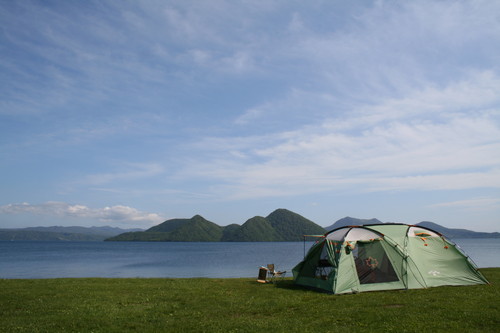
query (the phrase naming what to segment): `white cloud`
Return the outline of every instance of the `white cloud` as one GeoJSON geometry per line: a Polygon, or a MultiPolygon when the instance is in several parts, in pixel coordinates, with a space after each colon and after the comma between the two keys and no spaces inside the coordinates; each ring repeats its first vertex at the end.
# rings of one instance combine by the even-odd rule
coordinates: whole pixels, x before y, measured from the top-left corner
{"type": "MultiPolygon", "coordinates": [[[[200,160],[191,161],[182,174],[186,176],[222,181],[221,185],[213,188],[231,198],[292,195],[350,188],[356,188],[361,191],[466,189],[477,188],[500,188],[499,166],[500,162],[500,110],[495,108],[500,102],[500,79],[491,72],[483,72],[468,76],[461,81],[440,88],[431,86],[424,91],[418,90],[399,99],[382,100],[380,104],[367,106],[324,119],[323,123],[306,125],[298,129],[261,136],[230,138],[212,138],[204,140],[198,145],[206,151],[200,154],[200,160]]],[[[266,117],[260,109],[252,109],[239,119],[239,123],[243,124],[255,116],[266,117]]],[[[264,109],[272,109],[272,104],[267,104],[264,109]]]]}
{"type": "Polygon", "coordinates": [[[414,190],[466,190],[482,188],[491,188],[500,189],[500,170],[493,169],[485,172],[451,173],[439,173],[393,177],[370,178],[366,179],[367,190],[371,191],[414,190]]]}
{"type": "Polygon", "coordinates": [[[474,198],[465,200],[461,200],[448,202],[444,202],[431,205],[430,207],[435,208],[445,208],[449,207],[449,208],[466,210],[479,211],[483,211],[496,210],[500,209],[500,198],[484,197],[480,197],[478,198],[474,198]]]}
{"type": "MultiPolygon", "coordinates": [[[[79,191],[65,190],[66,195],[92,196],[92,203],[114,197],[117,202],[154,199],[163,205],[179,197],[228,199],[296,195],[326,191],[372,191],[498,188],[498,167],[500,163],[500,76],[498,71],[500,42],[499,3],[492,1],[341,2],[227,1],[217,0],[206,2],[190,1],[116,2],[102,6],[99,2],[46,4],[37,2],[4,2],[0,14],[4,29],[0,42],[5,52],[0,69],[5,79],[0,85],[3,147],[2,173],[10,185],[3,196],[28,201],[33,194],[23,182],[41,179],[39,190],[50,198],[66,184],[77,186],[79,191]],[[49,167],[40,179],[40,168],[26,169],[27,165],[49,167]],[[109,161],[123,160],[124,155],[131,163],[109,165],[109,161]]],[[[74,214],[82,215],[91,208],[74,206],[74,214]]],[[[108,216],[120,216],[120,209],[111,209],[108,216]]]]}
{"type": "Polygon", "coordinates": [[[82,205],[73,205],[62,202],[48,202],[41,204],[31,204],[27,203],[11,204],[0,206],[0,214],[21,214],[28,213],[36,216],[39,215],[61,218],[86,219],[94,219],[102,222],[111,223],[120,223],[124,224],[139,223],[149,224],[162,222],[165,219],[155,213],[143,212],[131,207],[119,205],[101,208],[92,208],[82,205]]]}
{"type": "MultiPolygon", "coordinates": [[[[392,96],[399,98],[418,88],[424,90],[430,83],[438,87],[449,84],[461,78],[468,71],[496,67],[500,37],[500,29],[495,12],[499,10],[498,5],[490,2],[444,2],[426,1],[393,3],[381,0],[377,5],[365,7],[344,25],[338,27],[333,23],[327,27],[332,29],[325,31],[312,29],[298,40],[296,47],[285,48],[287,52],[305,63],[298,67],[298,78],[307,78],[309,83],[314,83],[316,89],[334,91],[337,95],[355,101],[373,101],[392,96]],[[306,75],[303,71],[310,70],[314,75],[306,75]]],[[[475,100],[474,95],[463,95],[461,100],[468,96],[475,100]]]]}
{"type": "Polygon", "coordinates": [[[256,119],[260,118],[264,113],[264,112],[261,106],[260,108],[254,108],[246,110],[244,113],[235,120],[235,124],[240,125],[244,125],[255,120],[256,119]]]}
{"type": "Polygon", "coordinates": [[[409,119],[421,117],[425,117],[431,120],[454,117],[463,113],[482,111],[493,106],[497,106],[500,100],[500,78],[492,71],[479,71],[475,72],[471,72],[445,86],[438,86],[428,81],[423,89],[418,88],[408,92],[404,96],[397,98],[388,98],[376,104],[361,107],[357,114],[366,127],[375,125],[379,122],[384,122],[401,119],[409,119]]]}
{"type": "Polygon", "coordinates": [[[125,181],[134,180],[156,176],[164,172],[164,167],[156,163],[152,163],[148,164],[144,163],[124,163],[122,167],[128,169],[125,171],[115,172],[111,173],[95,174],[87,176],[83,181],[84,183],[92,185],[99,185],[106,184],[117,181],[125,181]]]}

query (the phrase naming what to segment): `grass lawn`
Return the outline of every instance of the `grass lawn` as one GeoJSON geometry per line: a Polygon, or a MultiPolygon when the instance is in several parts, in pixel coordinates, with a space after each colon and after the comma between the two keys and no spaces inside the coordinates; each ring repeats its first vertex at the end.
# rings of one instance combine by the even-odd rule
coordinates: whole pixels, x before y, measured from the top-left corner
{"type": "Polygon", "coordinates": [[[457,287],[443,287],[418,290],[373,292],[353,295],[329,295],[294,286],[292,280],[286,280],[277,285],[270,284],[260,285],[253,279],[105,279],[97,278],[22,280],[0,280],[0,332],[125,332],[129,331],[156,332],[336,332],[500,332],[500,268],[481,269],[492,285],[457,287]]]}

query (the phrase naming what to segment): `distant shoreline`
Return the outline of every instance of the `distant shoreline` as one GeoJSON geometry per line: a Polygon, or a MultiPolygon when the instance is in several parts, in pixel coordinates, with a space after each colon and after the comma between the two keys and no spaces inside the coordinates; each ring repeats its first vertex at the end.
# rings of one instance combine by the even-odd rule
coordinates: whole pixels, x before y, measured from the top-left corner
{"type": "MultiPolygon", "coordinates": [[[[310,220],[289,210],[280,208],[274,211],[266,217],[254,216],[241,225],[237,224],[222,226],[207,220],[198,214],[189,219],[181,218],[168,220],[147,230],[137,229],[122,229],[108,226],[100,227],[81,227],[77,226],[67,227],[56,226],[50,227],[34,227],[15,229],[0,229],[0,240],[5,241],[100,241],[167,242],[273,242],[302,241],[304,235],[322,235],[331,230],[345,226],[368,225],[388,223],[375,219],[362,219],[350,217],[345,217],[326,227],[322,227],[310,220]]],[[[449,239],[481,239],[500,238],[500,232],[479,232],[465,229],[447,228],[436,223],[425,221],[415,224],[436,231],[449,239]]]]}

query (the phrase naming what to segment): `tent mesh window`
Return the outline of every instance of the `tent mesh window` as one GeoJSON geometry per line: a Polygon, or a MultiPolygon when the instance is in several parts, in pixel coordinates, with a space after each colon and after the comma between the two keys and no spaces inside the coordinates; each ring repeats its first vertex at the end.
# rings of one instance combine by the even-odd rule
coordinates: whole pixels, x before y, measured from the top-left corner
{"type": "Polygon", "coordinates": [[[316,268],[316,272],[315,277],[321,279],[326,280],[331,273],[333,269],[332,265],[328,259],[329,256],[328,251],[328,247],[327,242],[324,242],[324,245],[316,268]]]}
{"type": "Polygon", "coordinates": [[[318,274],[318,270],[319,262],[325,246],[325,241],[320,243],[316,244],[312,247],[308,253],[308,260],[304,261],[302,268],[301,266],[300,274],[305,277],[320,278],[318,274]]]}
{"type": "Polygon", "coordinates": [[[357,242],[356,246],[353,251],[354,261],[355,259],[356,268],[360,284],[380,283],[387,282],[399,281],[398,277],[380,241],[375,240],[368,242],[357,242]]]}

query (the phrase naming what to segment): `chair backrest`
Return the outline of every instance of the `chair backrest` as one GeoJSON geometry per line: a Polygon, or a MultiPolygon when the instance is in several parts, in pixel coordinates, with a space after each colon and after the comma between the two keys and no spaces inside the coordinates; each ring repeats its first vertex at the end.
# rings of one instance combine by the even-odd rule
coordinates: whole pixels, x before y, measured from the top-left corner
{"type": "Polygon", "coordinates": [[[268,268],[270,272],[274,273],[275,271],[275,265],[273,264],[268,264],[267,267],[268,268]]]}

